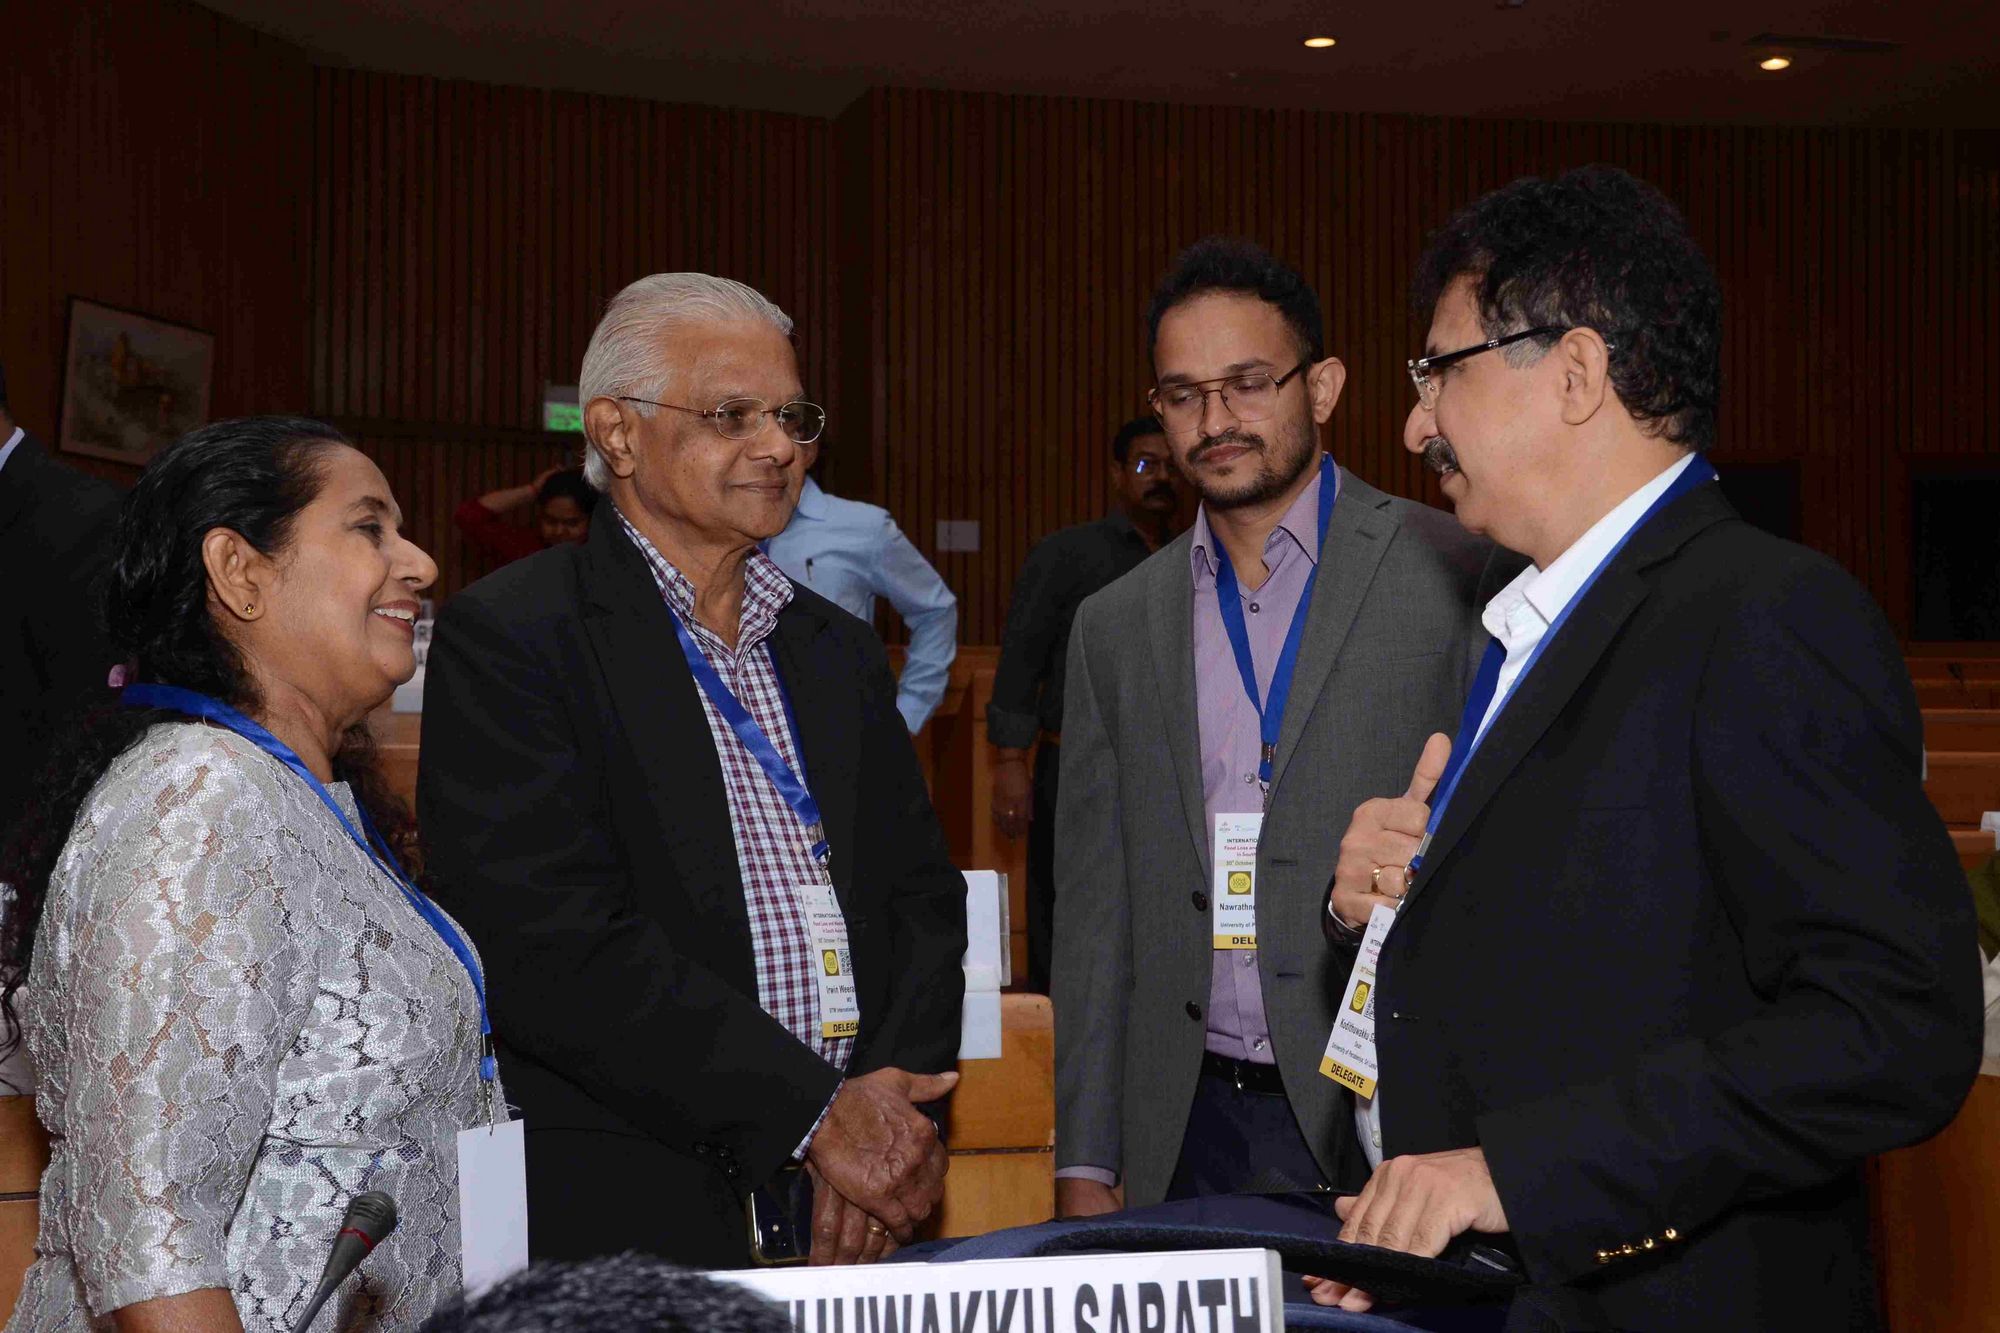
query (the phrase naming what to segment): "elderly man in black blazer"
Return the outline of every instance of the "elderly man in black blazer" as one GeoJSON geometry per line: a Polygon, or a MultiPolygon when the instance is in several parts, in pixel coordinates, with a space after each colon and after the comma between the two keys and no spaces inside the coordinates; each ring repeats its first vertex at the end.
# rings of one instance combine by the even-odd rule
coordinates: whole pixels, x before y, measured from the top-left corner
{"type": "MultiPolygon", "coordinates": [[[[1971,906],[1947,835],[1920,788],[1921,724],[1898,644],[1864,590],[1826,558],[1758,532],[1731,510],[1703,453],[1716,432],[1720,295],[1709,265],[1664,197],[1621,171],[1590,167],[1553,181],[1521,180],[1471,205],[1432,241],[1416,289],[1432,320],[1405,442],[1437,469],[1460,520],[1534,562],[1487,605],[1492,645],[1455,740],[1434,736],[1405,795],[1364,804],[1344,838],[1326,924],[1361,953],[1336,1058],[1372,1067],[1387,1159],[1358,1198],[1340,1203],[1348,1239],[1431,1255],[1464,1230],[1511,1233],[1532,1286],[1515,1304],[1514,1327],[1649,1330],[1866,1329],[1880,1325],[1861,1169],[1866,1157],[1931,1135],[1954,1116],[1979,1064],[1980,1007],[1971,906]]],[[[1329,1282],[1316,1294],[1359,1307],[1368,1297],[1329,1282]]]]}
{"type": "Polygon", "coordinates": [[[99,592],[120,497],[117,488],[57,463],[40,442],[10,417],[4,372],[0,372],[0,570],[8,571],[0,583],[0,734],[8,737],[8,755],[0,765],[0,835],[29,796],[47,749],[67,717],[104,694],[111,656],[100,621],[99,592]]]}
{"type": "Polygon", "coordinates": [[[882,647],[869,627],[783,576],[756,545],[785,528],[824,416],[803,394],[786,315],[747,286],[699,274],[661,274],[635,282],[611,302],[582,364],[589,479],[610,499],[585,544],[557,547],[508,566],[452,599],[439,623],[428,666],[418,810],[435,891],[483,949],[508,1090],[526,1116],[531,1244],[538,1257],[578,1257],[638,1247],[695,1266],[741,1266],[748,1260],[747,1199],[783,1205],[782,1173],[801,1162],[815,1182],[811,1244],[815,1261],[873,1261],[907,1238],[939,1198],[946,1161],[932,1121],[919,1110],[952,1087],[963,991],[964,893],[924,787],[882,647]]]}

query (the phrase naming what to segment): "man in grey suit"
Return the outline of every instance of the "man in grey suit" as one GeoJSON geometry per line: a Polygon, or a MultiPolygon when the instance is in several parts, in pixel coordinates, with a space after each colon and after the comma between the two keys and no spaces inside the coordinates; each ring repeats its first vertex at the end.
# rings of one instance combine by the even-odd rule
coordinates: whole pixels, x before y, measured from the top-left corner
{"type": "Polygon", "coordinates": [[[1195,528],[1080,606],[1070,646],[1057,846],[1053,995],[1057,1027],[1057,1208],[1066,1217],[1114,1210],[1121,1176],[1128,1204],[1289,1184],[1358,1187],[1367,1177],[1347,1091],[1318,1071],[1342,986],[1318,926],[1347,811],[1401,777],[1428,735],[1453,726],[1474,668],[1477,594],[1491,546],[1466,535],[1447,514],[1383,494],[1332,463],[1318,440],[1344,386],[1344,365],[1324,352],[1319,299],[1300,274],[1248,242],[1209,239],[1186,251],[1155,297],[1148,321],[1157,386],[1151,396],[1175,461],[1203,498],[1195,528]]]}

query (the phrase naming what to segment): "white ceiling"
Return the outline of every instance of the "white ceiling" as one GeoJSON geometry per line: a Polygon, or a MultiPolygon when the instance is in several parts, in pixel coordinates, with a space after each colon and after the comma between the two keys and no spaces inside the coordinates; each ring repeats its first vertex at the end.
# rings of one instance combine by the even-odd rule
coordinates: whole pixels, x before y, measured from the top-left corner
{"type": "Polygon", "coordinates": [[[1179,0],[1075,0],[1060,6],[1024,0],[740,0],[646,4],[623,0],[203,0],[211,8],[300,45],[323,64],[832,116],[868,86],[885,85],[1219,104],[1573,120],[2000,127],[2000,3],[1990,0],[1883,3],[1878,0],[1685,0],[1675,5],[1618,0],[1434,0],[1430,3],[1252,3],[1223,6],[1179,0]],[[1902,44],[1884,55],[1795,51],[1791,70],[1767,75],[1747,39],[1765,32],[1874,39],[1902,44]],[[1339,39],[1331,51],[1305,50],[1301,39],[1321,32],[1339,39]]]}

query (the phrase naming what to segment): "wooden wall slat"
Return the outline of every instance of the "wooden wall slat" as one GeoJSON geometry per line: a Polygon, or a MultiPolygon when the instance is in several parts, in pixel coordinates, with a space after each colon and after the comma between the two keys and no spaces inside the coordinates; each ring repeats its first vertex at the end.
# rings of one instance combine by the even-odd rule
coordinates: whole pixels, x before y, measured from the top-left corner
{"type": "MultiPolygon", "coordinates": [[[[2000,133],[1979,131],[1621,126],[1454,120],[876,89],[835,122],[308,66],[302,54],[182,0],[83,1],[24,10],[18,45],[39,52],[0,93],[0,271],[0,346],[19,419],[53,436],[68,297],[80,294],[214,330],[218,338],[212,414],[307,409],[350,425],[398,483],[418,538],[438,551],[445,593],[482,571],[448,526],[456,502],[575,455],[577,444],[538,433],[542,382],[570,382],[604,300],[638,274],[679,267],[728,273],[764,290],[799,319],[804,380],[833,412],[822,471],[832,490],[885,504],[927,554],[943,519],[977,519],[982,549],[936,559],[960,597],[964,641],[997,640],[1015,572],[1035,540],[1103,510],[1108,439],[1144,402],[1143,312],[1153,284],[1181,247],[1211,230],[1250,234],[1298,264],[1323,294],[1330,339],[1351,375],[1328,438],[1338,458],[1377,485],[1437,502],[1436,487],[1400,442],[1410,398],[1401,363],[1422,338],[1405,309],[1408,275],[1426,234],[1452,208],[1512,177],[1606,159],[1641,171],[1676,198],[1719,269],[1726,294],[1720,462],[1796,462],[1805,539],[1855,572],[1905,631],[1912,615],[1908,468],[1915,462],[2000,455],[2000,133]]],[[[128,479],[129,470],[78,459],[80,467],[128,479]]]]}
{"type": "MultiPolygon", "coordinates": [[[[0,355],[16,420],[52,444],[57,437],[69,301],[73,295],[205,329],[216,336],[211,415],[300,409],[308,398],[308,273],[314,261],[308,214],[314,170],[314,89],[304,54],[183,0],[141,5],[75,0],[67,4],[11,6],[7,18],[8,47],[16,54],[0,93],[0,355]]],[[[81,469],[128,484],[136,469],[108,461],[64,456],[81,469]]]]}
{"type": "Polygon", "coordinates": [[[1116,427],[1140,406],[1148,377],[1141,317],[1153,285],[1180,247],[1213,230],[1249,234],[1299,265],[1323,296],[1331,345],[1351,374],[1328,438],[1337,458],[1375,485],[1438,502],[1435,486],[1400,441],[1411,399],[1402,364],[1423,337],[1406,310],[1409,276],[1427,234],[1453,209],[1507,180],[1605,160],[1642,173],[1674,197],[1718,268],[1726,298],[1719,464],[1793,461],[1801,468],[1804,538],[1851,569],[1905,631],[1911,614],[1907,461],[1935,453],[2000,453],[2000,334],[1993,273],[2000,268],[2000,136],[1988,131],[1797,130],[1483,122],[892,90],[867,100],[868,144],[891,164],[890,183],[870,198],[859,225],[890,238],[889,270],[870,294],[888,337],[885,388],[868,407],[882,459],[866,497],[887,505],[927,553],[940,520],[980,519],[983,549],[936,560],[960,596],[965,642],[997,641],[1013,576],[1034,540],[1103,510],[1105,450],[1116,427]],[[1000,281],[969,288],[991,266],[1000,281]],[[968,393],[998,407],[967,410],[968,393]]]}

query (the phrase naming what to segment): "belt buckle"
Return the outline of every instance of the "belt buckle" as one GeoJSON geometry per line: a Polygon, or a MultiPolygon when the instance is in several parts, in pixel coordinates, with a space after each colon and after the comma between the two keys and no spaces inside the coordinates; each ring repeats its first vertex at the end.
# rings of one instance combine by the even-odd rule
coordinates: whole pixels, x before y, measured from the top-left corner
{"type": "Polygon", "coordinates": [[[1243,1070],[1245,1062],[1238,1060],[1231,1060],[1231,1067],[1232,1079],[1236,1090],[1241,1094],[1246,1092],[1243,1070]]]}

